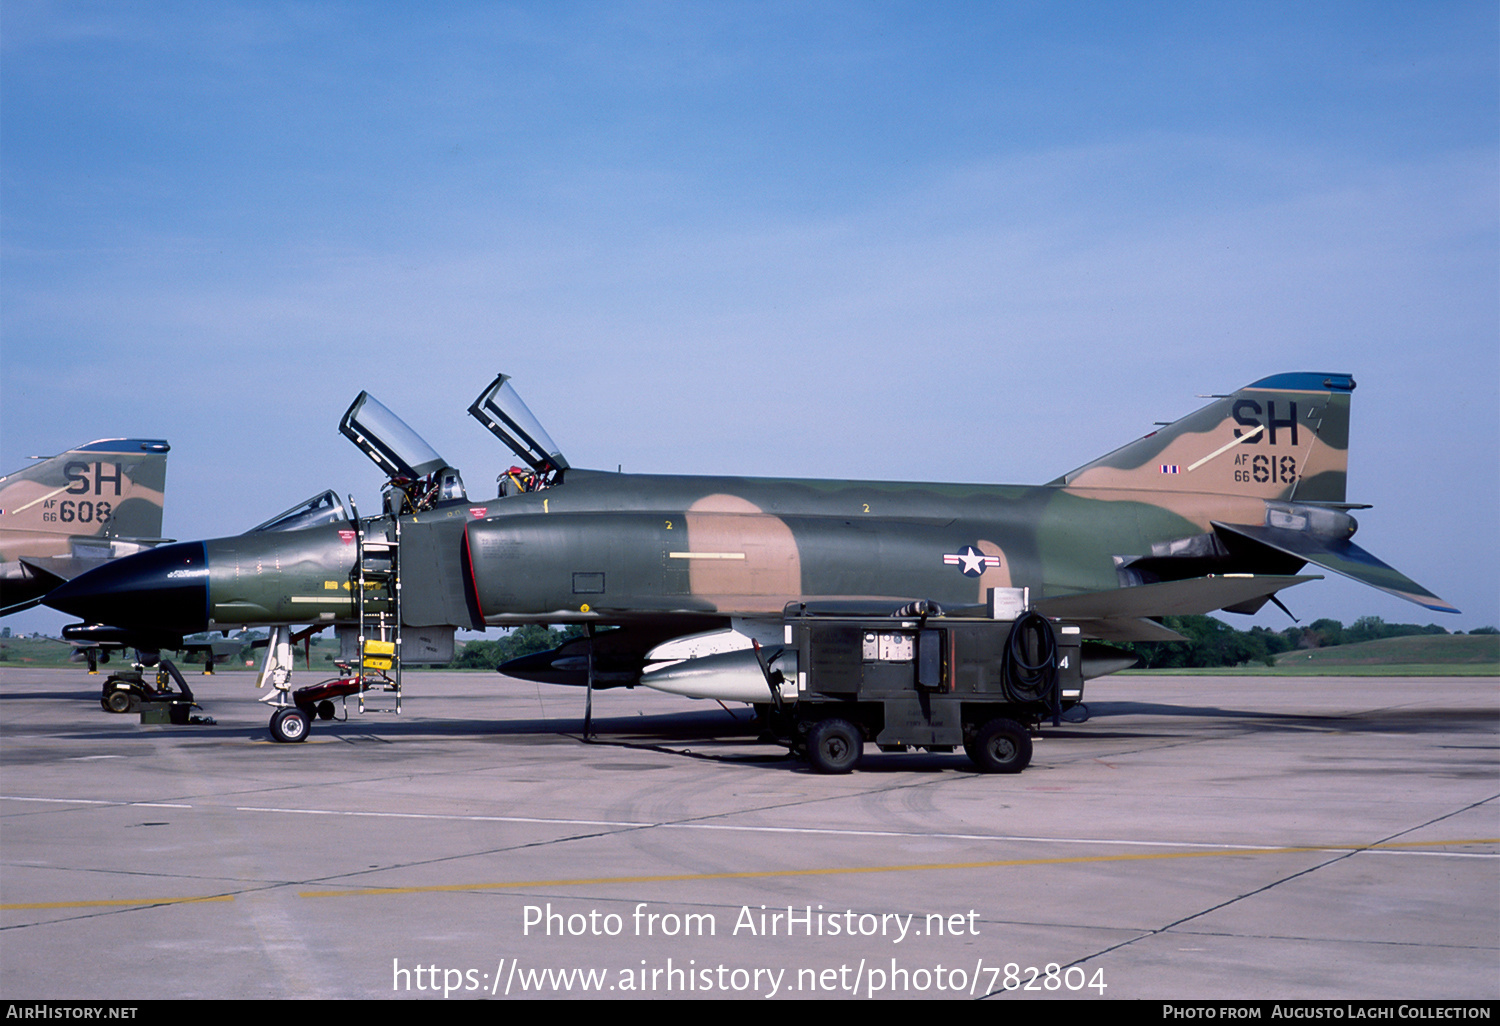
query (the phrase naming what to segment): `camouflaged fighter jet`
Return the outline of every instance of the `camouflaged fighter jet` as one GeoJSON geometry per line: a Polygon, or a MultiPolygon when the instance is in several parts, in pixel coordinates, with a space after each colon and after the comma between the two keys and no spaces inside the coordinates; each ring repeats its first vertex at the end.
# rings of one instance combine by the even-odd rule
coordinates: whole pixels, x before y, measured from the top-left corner
{"type": "MultiPolygon", "coordinates": [[[[950,611],[981,612],[998,594],[1021,594],[1026,607],[1080,626],[1084,637],[1109,641],[1178,639],[1157,620],[1172,613],[1254,612],[1283,589],[1315,578],[1297,574],[1307,563],[1348,576],[1434,610],[1457,610],[1350,541],[1357,527],[1345,495],[1350,400],[1355,384],[1348,374],[1289,373],[1264,378],[1042,486],[1011,486],[630,475],[572,468],[501,374],[468,411],[520,457],[490,499],[469,498],[458,473],[396,416],[364,392],[347,411],[339,428],[389,475],[382,516],[347,521],[339,508],[301,528],[165,546],[79,576],[47,598],[53,607],[120,627],[152,624],[187,633],[252,625],[335,624],[363,638],[381,638],[387,663],[447,659],[455,629],[540,623],[589,625],[591,636],[501,667],[503,672],[542,681],[600,687],[643,685],[697,697],[766,702],[768,670],[751,650],[753,641],[779,642],[788,603],[831,603],[889,610],[923,599],[950,611]]],[[[1084,647],[1084,677],[1113,672],[1130,662],[1084,647]]]]}
{"type": "Polygon", "coordinates": [[[113,439],[92,442],[0,478],[0,616],[36,606],[53,587],[108,561],[160,544],[168,444],[163,440],[113,439]]]}

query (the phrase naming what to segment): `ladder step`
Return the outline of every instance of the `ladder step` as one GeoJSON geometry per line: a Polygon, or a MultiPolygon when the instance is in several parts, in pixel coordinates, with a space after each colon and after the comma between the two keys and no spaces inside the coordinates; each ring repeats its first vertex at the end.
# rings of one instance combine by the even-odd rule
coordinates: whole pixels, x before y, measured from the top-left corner
{"type": "Polygon", "coordinates": [[[377,671],[380,675],[380,683],[369,677],[368,689],[361,696],[361,712],[399,714],[401,710],[400,676],[401,672],[400,573],[400,524],[397,520],[395,540],[386,537],[383,531],[371,534],[362,529],[359,536],[360,548],[356,571],[358,579],[358,634],[360,642],[360,672],[377,671]],[[383,706],[367,704],[376,692],[381,692],[394,704],[383,706]],[[379,611],[371,608],[371,604],[385,607],[379,611]]]}

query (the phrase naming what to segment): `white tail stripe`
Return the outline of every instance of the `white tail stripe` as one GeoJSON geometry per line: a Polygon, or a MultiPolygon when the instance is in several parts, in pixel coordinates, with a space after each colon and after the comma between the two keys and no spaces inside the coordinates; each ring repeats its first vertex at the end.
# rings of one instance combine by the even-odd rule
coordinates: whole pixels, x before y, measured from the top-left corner
{"type": "Polygon", "coordinates": [[[1186,469],[1191,472],[1232,448],[1259,436],[1266,429],[1263,423],[1254,428],[1192,464],[1186,469]]]}

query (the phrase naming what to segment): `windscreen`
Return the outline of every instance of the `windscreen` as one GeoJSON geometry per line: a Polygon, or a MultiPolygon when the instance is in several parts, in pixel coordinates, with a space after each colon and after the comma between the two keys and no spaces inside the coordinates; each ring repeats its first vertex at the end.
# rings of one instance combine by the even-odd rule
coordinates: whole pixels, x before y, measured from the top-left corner
{"type": "Polygon", "coordinates": [[[285,511],[252,529],[250,533],[295,531],[331,523],[346,522],[350,519],[336,493],[331,489],[285,511]]]}

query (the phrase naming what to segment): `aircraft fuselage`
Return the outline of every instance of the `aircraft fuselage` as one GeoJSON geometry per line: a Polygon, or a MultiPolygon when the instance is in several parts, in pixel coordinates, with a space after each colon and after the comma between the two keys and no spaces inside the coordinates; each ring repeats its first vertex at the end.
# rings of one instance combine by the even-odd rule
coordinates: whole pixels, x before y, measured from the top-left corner
{"type": "MultiPolygon", "coordinates": [[[[544,491],[449,505],[400,519],[404,622],[478,628],[522,622],[625,622],[672,613],[715,617],[779,614],[789,600],[832,596],[908,600],[921,597],[958,607],[982,604],[990,588],[1029,587],[1035,598],[1118,588],[1118,557],[1144,556],[1165,543],[1204,534],[1210,518],[1260,523],[1266,511],[1262,499],[1180,493],[1172,508],[1125,491],[1096,497],[1055,486],[920,485],[903,483],[626,475],[572,470],[563,484],[544,491]]],[[[355,526],[348,523],[292,532],[243,535],[165,546],[137,558],[91,575],[98,610],[81,598],[69,611],[124,626],[192,632],[233,626],[346,621],[354,615],[355,526]],[[126,590],[142,595],[138,603],[119,602],[126,590]]],[[[392,517],[366,520],[367,530],[393,538],[392,517]]]]}

